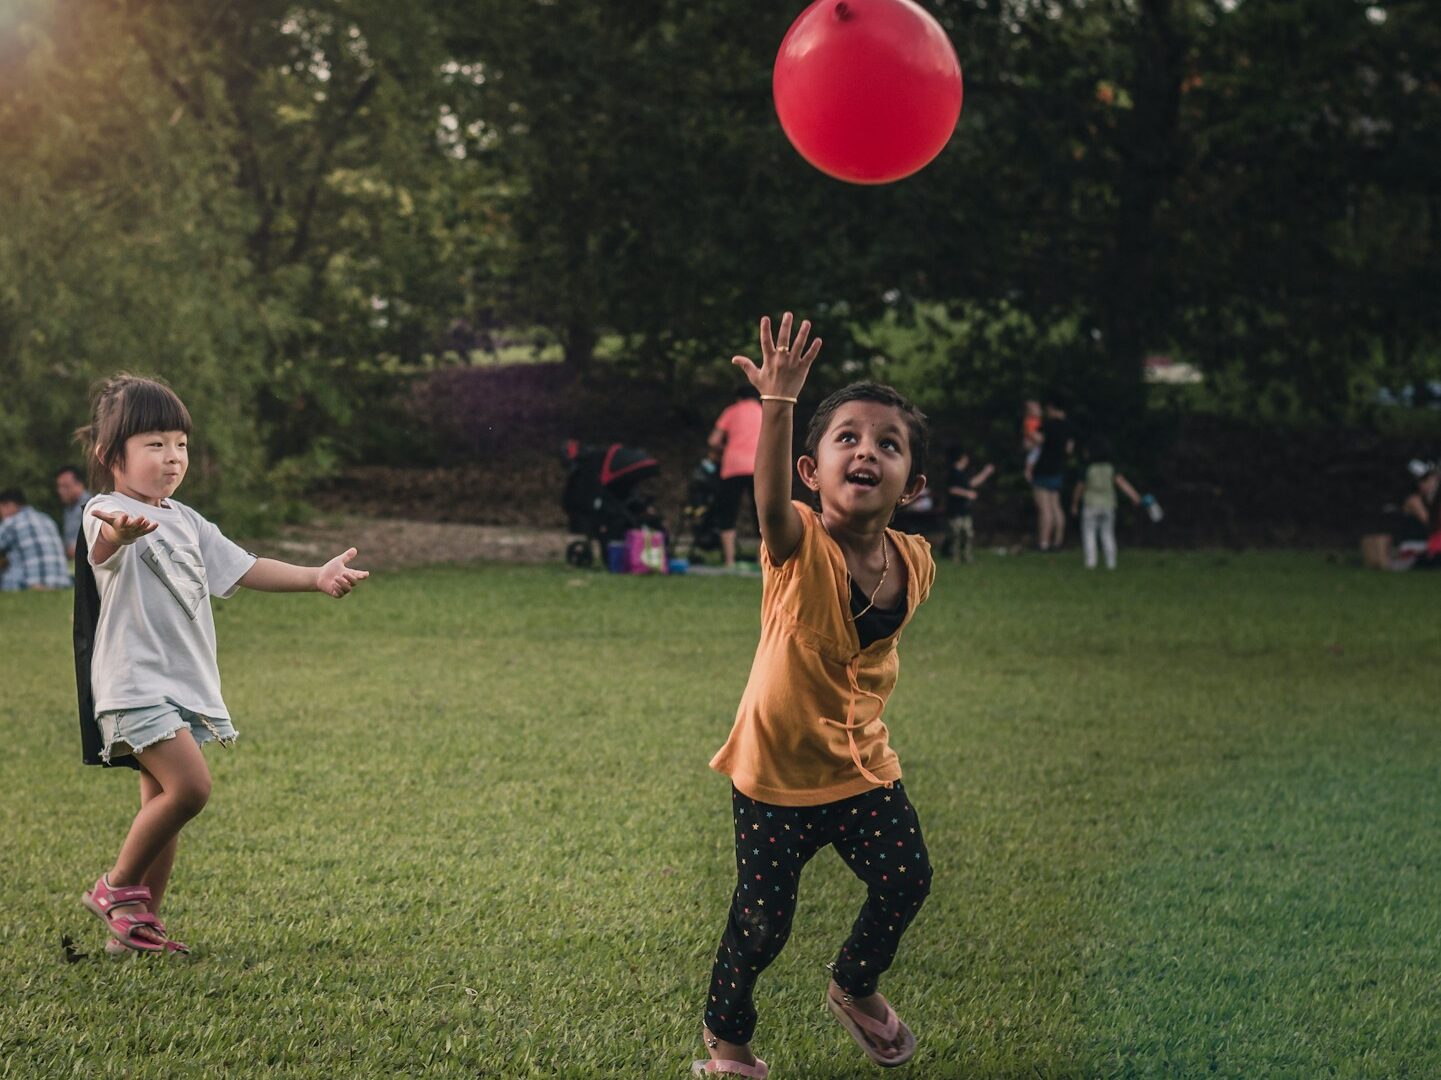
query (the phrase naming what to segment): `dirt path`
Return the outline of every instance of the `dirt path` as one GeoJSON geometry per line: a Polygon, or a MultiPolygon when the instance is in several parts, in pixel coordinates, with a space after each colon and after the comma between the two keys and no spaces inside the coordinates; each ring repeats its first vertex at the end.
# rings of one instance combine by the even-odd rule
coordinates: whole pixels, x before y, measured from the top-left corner
{"type": "Polygon", "coordinates": [[[519,526],[448,524],[407,520],[376,519],[349,515],[328,515],[305,525],[287,527],[280,535],[246,543],[247,548],[261,555],[309,565],[322,563],[352,545],[359,550],[356,567],[384,569],[442,563],[497,561],[534,564],[563,562],[567,535],[564,530],[519,526]]]}

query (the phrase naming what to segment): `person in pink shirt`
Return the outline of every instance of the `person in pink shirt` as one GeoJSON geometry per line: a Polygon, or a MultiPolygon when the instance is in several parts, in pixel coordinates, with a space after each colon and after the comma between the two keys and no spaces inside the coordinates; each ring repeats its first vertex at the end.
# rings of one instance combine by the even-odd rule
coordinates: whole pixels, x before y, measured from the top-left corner
{"type": "Polygon", "coordinates": [[[748,384],[736,390],[735,401],[721,413],[709,438],[709,446],[722,452],[720,468],[720,485],[714,508],[714,522],[720,534],[726,570],[736,569],[736,550],[737,526],[742,496],[751,491],[762,418],[762,408],[757,390],[748,384]]]}

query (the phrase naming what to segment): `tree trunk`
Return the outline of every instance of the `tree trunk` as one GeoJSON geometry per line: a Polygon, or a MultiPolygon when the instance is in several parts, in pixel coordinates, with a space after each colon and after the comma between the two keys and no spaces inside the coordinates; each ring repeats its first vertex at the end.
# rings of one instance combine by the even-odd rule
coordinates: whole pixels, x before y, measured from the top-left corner
{"type": "Polygon", "coordinates": [[[577,312],[575,317],[568,321],[563,333],[563,350],[564,364],[573,372],[582,373],[590,369],[593,361],[597,337],[593,324],[588,318],[580,317],[582,313],[577,312]]]}
{"type": "Polygon", "coordinates": [[[597,339],[595,319],[596,293],[591,247],[591,230],[583,200],[574,194],[565,202],[563,245],[565,264],[564,326],[562,336],[565,366],[574,374],[583,374],[591,368],[597,339]]]}
{"type": "Polygon", "coordinates": [[[1136,67],[1133,102],[1117,185],[1118,205],[1108,270],[1101,281],[1105,291],[1100,299],[1106,345],[1118,407],[1137,407],[1144,398],[1143,367],[1147,350],[1156,345],[1157,328],[1165,325],[1169,286],[1165,266],[1157,266],[1157,211],[1172,188],[1179,168],[1179,108],[1187,42],[1176,26],[1172,0],[1142,0],[1134,42],[1136,67]]]}

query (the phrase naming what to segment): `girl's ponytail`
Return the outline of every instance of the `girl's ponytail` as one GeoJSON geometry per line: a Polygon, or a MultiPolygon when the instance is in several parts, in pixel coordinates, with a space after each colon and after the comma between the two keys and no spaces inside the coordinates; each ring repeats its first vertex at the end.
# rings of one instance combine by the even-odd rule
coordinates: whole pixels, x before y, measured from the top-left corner
{"type": "Polygon", "coordinates": [[[102,466],[95,453],[95,435],[96,425],[93,421],[74,430],[73,439],[82,449],[87,477],[87,485],[90,491],[99,493],[110,490],[111,480],[110,470],[102,466]]]}
{"type": "Polygon", "coordinates": [[[163,380],[121,372],[97,384],[92,395],[91,422],[75,430],[74,437],[84,449],[91,490],[97,493],[110,492],[114,486],[113,468],[124,463],[126,442],[134,435],[152,431],[191,431],[191,418],[184,404],[163,380]]]}

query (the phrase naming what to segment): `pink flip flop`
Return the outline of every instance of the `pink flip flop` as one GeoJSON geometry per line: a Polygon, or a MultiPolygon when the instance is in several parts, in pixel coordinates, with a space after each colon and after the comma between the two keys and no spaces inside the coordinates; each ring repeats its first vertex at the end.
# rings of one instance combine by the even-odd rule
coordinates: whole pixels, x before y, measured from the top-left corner
{"type": "Polygon", "coordinates": [[[134,914],[114,911],[116,907],[137,903],[148,903],[151,898],[151,891],[146,886],[124,886],[117,888],[110,887],[102,873],[92,889],[82,894],[82,901],[87,909],[104,921],[113,939],[123,947],[134,952],[159,953],[167,951],[167,946],[136,935],[139,930],[146,929],[164,938],[164,931],[157,917],[149,913],[134,914]]]}
{"type": "Polygon", "coordinates": [[[838,995],[834,986],[828,986],[827,991],[827,1006],[871,1061],[879,1066],[887,1068],[903,1065],[911,1059],[916,1049],[916,1041],[912,1033],[887,1002],[886,1020],[879,1022],[856,1009],[848,1002],[849,995],[838,995]],[[899,1033],[901,1037],[900,1049],[893,1055],[887,1055],[883,1047],[895,1040],[899,1033]]]}
{"type": "Polygon", "coordinates": [[[759,1058],[753,1066],[737,1061],[718,1059],[702,1059],[693,1062],[690,1072],[692,1076],[714,1075],[728,1075],[763,1080],[768,1076],[768,1065],[759,1058]]]}

